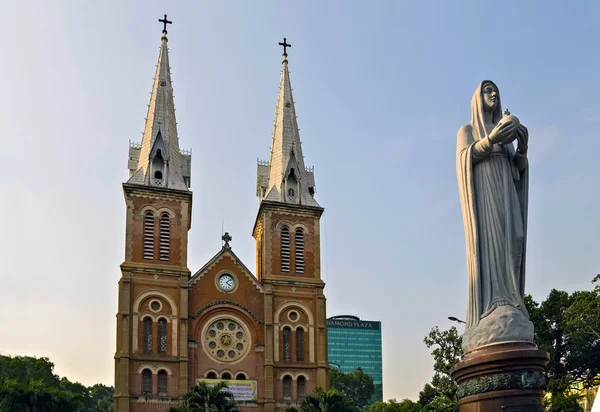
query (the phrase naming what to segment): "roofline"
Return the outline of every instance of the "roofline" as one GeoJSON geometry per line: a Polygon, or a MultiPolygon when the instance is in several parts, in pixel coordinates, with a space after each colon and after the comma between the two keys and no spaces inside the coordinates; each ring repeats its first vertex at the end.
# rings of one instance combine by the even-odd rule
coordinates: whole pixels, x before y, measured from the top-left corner
{"type": "Polygon", "coordinates": [[[231,247],[223,246],[207,263],[193,274],[188,281],[188,285],[192,285],[200,275],[211,267],[213,263],[219,259],[219,257],[225,253],[229,252],[233,258],[235,262],[241,266],[242,270],[246,272],[257,284],[260,288],[260,289],[264,291],[264,288],[262,284],[256,277],[239,258],[232,250],[231,247]]]}
{"type": "Polygon", "coordinates": [[[328,318],[326,319],[329,320],[340,319],[347,320],[354,320],[359,321],[361,320],[359,317],[351,315],[339,315],[328,318]]]}

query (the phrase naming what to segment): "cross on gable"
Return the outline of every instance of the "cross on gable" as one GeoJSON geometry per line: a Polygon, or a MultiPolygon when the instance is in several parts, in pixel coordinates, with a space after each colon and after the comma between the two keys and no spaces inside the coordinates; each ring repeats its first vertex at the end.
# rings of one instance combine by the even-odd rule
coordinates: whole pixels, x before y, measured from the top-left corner
{"type": "Polygon", "coordinates": [[[232,239],[228,232],[224,232],[226,233],[222,236],[222,240],[226,243],[224,243],[224,247],[228,248],[230,247],[229,243],[232,239]]]}
{"type": "Polygon", "coordinates": [[[163,23],[164,26],[162,32],[163,33],[166,35],[167,33],[167,24],[172,24],[172,21],[167,20],[167,15],[165,14],[163,19],[159,19],[158,21],[162,23],[163,23]]]}
{"type": "Polygon", "coordinates": [[[287,56],[287,47],[291,47],[291,44],[288,44],[286,39],[285,37],[283,43],[281,42],[278,43],[280,44],[278,45],[283,46],[284,50],[283,56],[287,56]]]}

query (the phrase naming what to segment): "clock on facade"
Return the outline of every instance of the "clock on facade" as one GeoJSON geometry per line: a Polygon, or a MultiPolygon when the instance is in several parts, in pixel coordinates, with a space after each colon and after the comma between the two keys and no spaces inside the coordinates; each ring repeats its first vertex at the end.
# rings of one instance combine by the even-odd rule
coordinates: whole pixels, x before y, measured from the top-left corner
{"type": "Polygon", "coordinates": [[[224,274],[219,277],[218,281],[218,285],[221,290],[227,292],[229,292],[233,290],[235,286],[235,280],[232,275],[228,274],[224,274]]]}

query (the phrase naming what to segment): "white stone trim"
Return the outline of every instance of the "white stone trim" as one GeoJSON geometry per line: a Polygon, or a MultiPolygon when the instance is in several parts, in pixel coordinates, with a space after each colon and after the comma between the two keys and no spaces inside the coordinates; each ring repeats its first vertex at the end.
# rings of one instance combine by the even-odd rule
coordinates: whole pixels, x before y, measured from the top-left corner
{"type": "Polygon", "coordinates": [[[137,369],[137,373],[140,374],[142,373],[144,369],[149,369],[152,373],[153,375],[157,375],[160,370],[165,370],[169,376],[173,375],[173,373],[169,366],[161,365],[157,365],[143,364],[137,369]]]}
{"type": "Polygon", "coordinates": [[[219,377],[219,372],[217,370],[213,369],[207,369],[203,375],[203,377],[206,379],[212,379],[206,376],[210,373],[214,373],[217,378],[219,377]]]}
{"type": "MultiPolygon", "coordinates": [[[[279,306],[275,313],[274,318],[274,361],[279,362],[279,337],[280,333],[283,328],[283,324],[280,327],[279,320],[282,312],[289,307],[296,307],[303,311],[308,318],[309,348],[309,361],[314,364],[315,360],[314,344],[315,340],[314,317],[311,310],[304,304],[298,301],[289,301],[279,306]]],[[[296,330],[293,327],[292,330],[296,330]]]]}
{"type": "MultiPolygon", "coordinates": [[[[139,310],[142,301],[147,298],[153,296],[161,297],[167,301],[171,307],[171,313],[170,317],[172,321],[172,353],[175,357],[177,354],[177,339],[178,337],[177,306],[174,299],[168,294],[159,290],[147,290],[136,297],[133,304],[133,323],[132,332],[133,336],[132,343],[132,350],[134,353],[138,351],[138,328],[140,315],[139,310]]],[[[166,317],[168,321],[169,316],[165,315],[161,315],[166,317]]]]}
{"type": "Polygon", "coordinates": [[[250,352],[250,350],[253,346],[253,336],[251,330],[248,326],[245,320],[233,314],[229,313],[220,313],[222,314],[215,315],[205,321],[201,329],[200,339],[202,347],[206,354],[210,356],[209,350],[206,346],[206,341],[204,338],[207,330],[210,325],[219,320],[224,319],[224,320],[229,319],[236,321],[243,328],[245,332],[248,337],[248,343],[241,357],[233,362],[223,362],[223,364],[229,365],[233,365],[238,363],[242,361],[247,357],[250,352]]]}
{"type": "Polygon", "coordinates": [[[157,215],[160,217],[163,213],[167,213],[172,219],[175,218],[175,214],[173,210],[171,208],[165,207],[163,206],[157,210],[157,215]]]}
{"type": "Polygon", "coordinates": [[[227,373],[231,376],[230,380],[234,380],[235,376],[233,372],[229,369],[223,369],[218,375],[220,379],[223,379],[223,375],[226,373],[227,373]]]}

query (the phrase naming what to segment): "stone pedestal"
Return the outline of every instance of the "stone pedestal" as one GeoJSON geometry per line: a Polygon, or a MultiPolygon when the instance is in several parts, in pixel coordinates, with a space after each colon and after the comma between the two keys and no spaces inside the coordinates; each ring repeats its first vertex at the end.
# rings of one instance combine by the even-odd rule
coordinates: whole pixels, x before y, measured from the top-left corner
{"type": "Polygon", "coordinates": [[[458,383],[459,412],[492,412],[496,411],[513,412],[539,412],[544,410],[542,398],[545,385],[545,378],[544,371],[549,359],[548,353],[537,349],[536,344],[525,342],[508,342],[488,345],[469,352],[463,356],[462,360],[451,369],[451,376],[458,383]]]}

